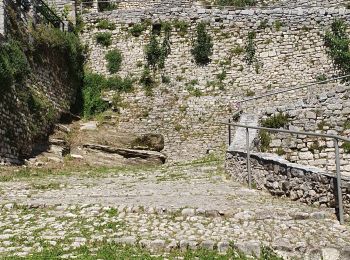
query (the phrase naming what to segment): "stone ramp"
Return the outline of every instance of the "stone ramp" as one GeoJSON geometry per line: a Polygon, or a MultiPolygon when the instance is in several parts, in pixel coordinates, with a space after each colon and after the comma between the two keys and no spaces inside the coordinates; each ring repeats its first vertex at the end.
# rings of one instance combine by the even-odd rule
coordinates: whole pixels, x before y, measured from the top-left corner
{"type": "Polygon", "coordinates": [[[104,173],[85,172],[68,176],[62,175],[0,183],[0,198],[3,205],[0,214],[0,229],[4,235],[0,235],[0,254],[10,255],[16,252],[24,255],[37,250],[36,241],[41,239],[51,244],[62,243],[63,247],[70,248],[74,245],[83,245],[103,240],[126,244],[139,245],[153,250],[192,249],[200,248],[217,249],[224,253],[234,243],[237,248],[249,254],[259,254],[261,244],[269,246],[285,257],[295,256],[305,259],[330,252],[343,255],[350,252],[350,231],[348,226],[340,226],[332,210],[312,207],[285,199],[275,198],[265,192],[253,190],[227,179],[221,162],[207,162],[209,163],[175,165],[148,169],[127,169],[111,170],[104,173]],[[30,237],[31,244],[20,244],[30,237]]]}
{"type": "MultiPolygon", "coordinates": [[[[238,150],[246,150],[246,129],[241,127],[237,127],[235,131],[234,137],[232,142],[229,148],[229,151],[238,150]]],[[[242,113],[240,117],[239,124],[251,126],[258,126],[259,116],[258,114],[248,113],[242,113]]],[[[258,131],[254,129],[249,129],[249,134],[250,142],[251,146],[252,146],[254,138],[258,135],[258,131]]]]}

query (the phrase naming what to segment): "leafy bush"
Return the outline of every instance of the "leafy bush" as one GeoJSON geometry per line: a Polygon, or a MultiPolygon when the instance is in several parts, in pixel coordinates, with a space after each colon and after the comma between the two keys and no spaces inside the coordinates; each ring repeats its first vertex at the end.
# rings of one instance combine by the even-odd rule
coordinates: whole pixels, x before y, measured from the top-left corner
{"type": "Polygon", "coordinates": [[[122,58],[122,54],[119,49],[115,49],[108,52],[105,57],[107,61],[107,67],[110,73],[115,73],[119,71],[121,66],[122,58]]]}
{"type": "Polygon", "coordinates": [[[105,32],[100,32],[98,33],[97,33],[95,37],[96,37],[96,39],[97,43],[103,46],[107,47],[111,45],[112,43],[112,38],[111,40],[112,34],[113,33],[105,32]]]}
{"type": "Polygon", "coordinates": [[[349,47],[350,43],[350,40],[347,34],[347,26],[343,20],[335,20],[331,26],[331,31],[327,31],[325,37],[325,45],[327,48],[327,54],[331,57],[336,68],[344,75],[350,74],[350,51],[349,47]]]}
{"type": "Polygon", "coordinates": [[[245,52],[244,48],[239,45],[237,45],[232,49],[229,51],[234,55],[238,56],[245,52]]]}
{"type": "Polygon", "coordinates": [[[233,6],[237,7],[254,6],[256,4],[256,0],[217,0],[216,3],[217,5],[224,6],[233,6]]]}
{"type": "Polygon", "coordinates": [[[163,75],[161,76],[162,82],[162,83],[167,84],[169,84],[171,81],[170,77],[165,75],[163,75]]]}
{"type": "Polygon", "coordinates": [[[341,146],[344,150],[345,153],[349,154],[350,152],[350,142],[344,142],[341,146]]]}
{"type": "Polygon", "coordinates": [[[102,112],[106,110],[108,106],[106,102],[102,100],[101,94],[101,90],[105,88],[107,84],[106,79],[101,75],[95,73],[91,73],[87,72],[84,77],[83,95],[84,103],[84,117],[91,117],[91,116],[102,112]]]}
{"type": "Polygon", "coordinates": [[[152,90],[156,83],[154,79],[151,74],[151,72],[147,66],[144,70],[142,75],[140,79],[140,82],[143,86],[146,91],[146,95],[150,95],[152,94],[152,90]]]}
{"type": "Polygon", "coordinates": [[[126,78],[122,79],[122,78],[118,76],[114,76],[107,79],[106,83],[106,87],[109,89],[116,90],[122,92],[130,92],[132,89],[134,81],[131,77],[127,76],[126,78]]]}
{"type": "Polygon", "coordinates": [[[283,113],[279,113],[274,115],[273,116],[261,121],[261,125],[264,127],[271,128],[276,128],[276,129],[285,127],[289,120],[288,119],[288,115],[282,114],[283,113]]]}
{"type": "Polygon", "coordinates": [[[158,68],[164,68],[164,63],[166,58],[170,53],[170,43],[169,39],[170,35],[170,32],[166,32],[164,38],[162,45],[159,44],[158,40],[156,35],[152,34],[150,40],[150,42],[146,45],[145,49],[145,53],[147,62],[147,66],[148,66],[154,69],[154,70],[158,68]]]}
{"type": "Polygon", "coordinates": [[[106,2],[98,2],[98,9],[100,12],[109,11],[115,10],[118,9],[118,4],[114,3],[106,2]]]}
{"type": "Polygon", "coordinates": [[[130,30],[128,31],[135,37],[139,37],[142,33],[147,28],[145,24],[144,24],[138,23],[140,24],[134,24],[130,30]]]}
{"type": "Polygon", "coordinates": [[[199,23],[197,26],[197,38],[193,44],[193,48],[191,52],[194,57],[197,64],[201,65],[205,65],[209,63],[210,61],[210,57],[213,53],[213,45],[211,37],[206,31],[206,24],[204,23],[199,23]]]}
{"type": "Polygon", "coordinates": [[[111,22],[110,23],[107,19],[104,19],[100,20],[96,26],[98,29],[102,29],[115,30],[116,28],[116,27],[115,23],[111,22]]]}
{"type": "Polygon", "coordinates": [[[30,70],[29,64],[25,54],[19,45],[16,41],[11,40],[0,45],[0,94],[1,95],[5,94],[12,84],[23,81],[25,77],[29,74],[30,70]]]}

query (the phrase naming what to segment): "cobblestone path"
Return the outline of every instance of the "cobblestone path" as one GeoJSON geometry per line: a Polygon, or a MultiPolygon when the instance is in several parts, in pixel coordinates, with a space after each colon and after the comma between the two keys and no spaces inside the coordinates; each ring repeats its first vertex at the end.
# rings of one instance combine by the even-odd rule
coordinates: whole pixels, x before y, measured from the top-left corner
{"type": "Polygon", "coordinates": [[[22,256],[42,250],[43,245],[62,246],[67,252],[66,257],[71,257],[75,253],[68,253],[73,249],[99,241],[115,242],[142,246],[151,250],[169,251],[173,249],[200,248],[214,249],[224,252],[232,245],[246,253],[259,254],[261,244],[267,245],[286,258],[293,257],[304,259],[350,259],[350,224],[343,226],[339,225],[332,210],[315,208],[285,199],[273,197],[263,191],[253,190],[227,179],[222,167],[222,162],[208,162],[183,164],[144,169],[125,169],[109,170],[105,173],[86,172],[60,176],[52,175],[45,177],[20,178],[12,181],[0,182],[0,256],[16,254],[22,256]]]}

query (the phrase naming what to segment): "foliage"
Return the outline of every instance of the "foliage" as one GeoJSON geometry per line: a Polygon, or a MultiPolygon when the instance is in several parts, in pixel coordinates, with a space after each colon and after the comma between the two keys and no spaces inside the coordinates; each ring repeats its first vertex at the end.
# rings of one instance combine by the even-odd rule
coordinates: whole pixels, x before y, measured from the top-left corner
{"type": "Polygon", "coordinates": [[[95,37],[96,37],[96,39],[97,43],[103,46],[107,47],[111,45],[112,43],[112,33],[108,32],[101,32],[97,33],[95,37]]]}
{"type": "Polygon", "coordinates": [[[247,43],[245,47],[246,56],[245,59],[248,64],[252,64],[255,60],[255,56],[256,50],[254,42],[255,36],[256,38],[256,33],[253,31],[248,33],[248,39],[247,43]]]}
{"type": "Polygon", "coordinates": [[[269,150],[269,146],[271,142],[271,137],[268,131],[264,130],[260,130],[259,134],[260,144],[260,148],[261,152],[267,152],[269,150]]]}
{"type": "Polygon", "coordinates": [[[188,30],[189,25],[186,21],[182,20],[178,20],[176,19],[173,23],[174,26],[177,31],[178,31],[179,35],[183,37],[186,34],[188,30]]]}
{"type": "Polygon", "coordinates": [[[106,2],[98,2],[98,8],[100,12],[109,11],[110,11],[118,9],[118,4],[114,3],[106,2]]]}
{"type": "Polygon", "coordinates": [[[38,26],[36,30],[32,32],[34,43],[35,53],[39,55],[44,51],[50,51],[55,50],[59,52],[63,57],[67,57],[68,71],[68,80],[69,84],[71,84],[79,91],[82,85],[84,72],[83,68],[85,60],[85,55],[86,51],[84,47],[80,42],[79,38],[73,33],[67,32],[63,32],[56,28],[45,26],[38,26]]]}
{"type": "Polygon", "coordinates": [[[280,113],[273,115],[273,116],[261,121],[261,125],[264,127],[271,128],[276,128],[276,129],[285,127],[289,120],[288,119],[288,115],[286,115],[282,113],[280,113]]]}
{"type": "Polygon", "coordinates": [[[266,29],[268,26],[268,21],[269,20],[265,19],[261,21],[260,22],[260,23],[258,27],[258,29],[262,30],[260,29],[266,29]]]}
{"type": "Polygon", "coordinates": [[[7,92],[12,84],[23,81],[25,77],[29,74],[30,70],[29,64],[25,54],[19,45],[19,43],[13,40],[9,40],[9,41],[1,44],[0,47],[0,94],[1,96],[7,92]]]}
{"type": "Polygon", "coordinates": [[[344,75],[350,74],[350,51],[349,47],[350,41],[346,31],[347,27],[343,20],[335,20],[331,26],[331,31],[327,31],[325,37],[325,45],[327,48],[327,53],[332,59],[335,66],[340,72],[343,76],[344,75]]]}
{"type": "Polygon", "coordinates": [[[170,44],[170,31],[165,31],[165,33],[163,41],[161,45],[158,41],[156,34],[152,34],[150,38],[150,42],[145,46],[145,53],[147,62],[147,66],[151,67],[153,70],[165,68],[164,67],[166,56],[167,58],[171,51],[170,44]]]}
{"type": "Polygon", "coordinates": [[[225,70],[221,70],[223,71],[216,76],[219,81],[223,81],[226,77],[227,75],[225,70]]]}
{"type": "Polygon", "coordinates": [[[328,80],[327,79],[326,75],[324,74],[319,74],[321,75],[317,75],[316,78],[317,82],[320,82],[328,80]]]}
{"type": "Polygon", "coordinates": [[[244,48],[239,45],[237,45],[232,49],[230,50],[231,54],[238,56],[245,52],[244,48]]]}
{"type": "Polygon", "coordinates": [[[101,19],[103,20],[99,20],[97,25],[95,26],[99,29],[115,30],[116,28],[116,27],[115,23],[111,22],[106,19],[101,19]]]}
{"type": "Polygon", "coordinates": [[[350,142],[344,142],[341,146],[344,150],[345,153],[350,154],[350,142]]]}
{"type": "Polygon", "coordinates": [[[147,96],[152,94],[152,89],[155,85],[156,83],[149,69],[149,68],[146,67],[144,70],[142,75],[140,79],[140,83],[142,84],[146,91],[147,96]]]}
{"type": "Polygon", "coordinates": [[[134,80],[129,76],[128,76],[123,79],[122,78],[118,76],[113,76],[115,77],[111,77],[106,80],[106,88],[113,90],[116,90],[122,92],[128,92],[132,91],[134,80]]]}
{"type": "Polygon", "coordinates": [[[115,49],[110,51],[105,55],[105,57],[107,61],[107,67],[110,73],[115,73],[119,71],[121,66],[122,60],[123,59],[122,54],[119,49],[115,49]]]}
{"type": "Polygon", "coordinates": [[[93,73],[87,72],[84,77],[83,95],[84,103],[84,117],[91,117],[91,116],[102,112],[106,110],[108,106],[106,102],[102,100],[101,94],[101,90],[106,87],[106,79],[101,75],[93,73]]]}
{"type": "Polygon", "coordinates": [[[246,96],[249,97],[251,97],[255,95],[255,92],[252,90],[248,89],[246,92],[246,96]]]}
{"type": "Polygon", "coordinates": [[[274,23],[274,24],[276,31],[280,31],[282,26],[283,26],[283,24],[280,20],[276,20],[274,23]]]}
{"type": "Polygon", "coordinates": [[[161,77],[162,83],[167,84],[169,84],[171,81],[170,77],[165,75],[162,75],[161,77]]]}
{"type": "Polygon", "coordinates": [[[210,61],[210,57],[213,53],[213,45],[211,36],[207,33],[206,28],[206,24],[202,22],[197,25],[197,37],[193,44],[193,48],[192,48],[191,52],[194,57],[197,64],[201,65],[205,65],[209,63],[210,61]]]}
{"type": "Polygon", "coordinates": [[[145,24],[141,23],[137,24],[134,24],[130,30],[128,31],[135,37],[139,37],[142,33],[145,29],[146,31],[147,26],[145,24]]]}
{"type": "Polygon", "coordinates": [[[244,7],[248,6],[252,6],[256,5],[256,0],[217,0],[216,3],[217,5],[224,6],[244,7]]]}

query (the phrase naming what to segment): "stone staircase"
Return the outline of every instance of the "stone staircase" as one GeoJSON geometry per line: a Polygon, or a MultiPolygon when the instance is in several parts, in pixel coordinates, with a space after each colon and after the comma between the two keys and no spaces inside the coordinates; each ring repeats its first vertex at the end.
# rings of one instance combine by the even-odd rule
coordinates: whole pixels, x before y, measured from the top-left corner
{"type": "MultiPolygon", "coordinates": [[[[237,150],[241,150],[241,151],[246,149],[246,130],[245,128],[237,127],[235,130],[235,132],[233,140],[229,148],[229,151],[237,150]]],[[[248,113],[244,113],[240,115],[239,124],[251,126],[258,126],[259,116],[258,114],[248,113]]],[[[253,140],[257,137],[258,131],[254,129],[249,129],[250,146],[251,148],[253,144],[253,140]]]]}

